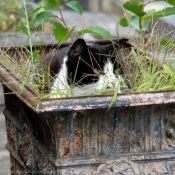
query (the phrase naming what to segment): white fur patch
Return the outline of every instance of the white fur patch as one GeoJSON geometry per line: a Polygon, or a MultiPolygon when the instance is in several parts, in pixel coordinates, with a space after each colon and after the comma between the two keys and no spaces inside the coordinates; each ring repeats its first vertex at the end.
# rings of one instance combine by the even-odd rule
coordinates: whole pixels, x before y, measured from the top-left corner
{"type": "Polygon", "coordinates": [[[70,90],[70,89],[67,79],[67,68],[66,63],[68,58],[66,55],[63,59],[63,63],[59,73],[55,76],[54,81],[52,84],[51,93],[53,93],[53,97],[52,95],[51,98],[57,98],[69,96],[70,90]]]}
{"type": "Polygon", "coordinates": [[[103,71],[104,71],[104,75],[100,75],[98,81],[94,83],[78,87],[73,87],[72,92],[73,96],[77,96],[84,95],[93,94],[97,93],[96,94],[103,90],[108,88],[112,89],[116,89],[117,87],[118,93],[121,93],[120,87],[119,78],[116,78],[116,76],[113,72],[113,64],[112,64],[109,59],[104,66],[103,71]]]}
{"type": "Polygon", "coordinates": [[[51,95],[51,98],[57,98],[71,96],[79,96],[93,94],[97,93],[108,87],[108,88],[113,89],[118,89],[118,93],[120,93],[119,78],[116,78],[116,76],[113,72],[113,64],[112,64],[109,59],[104,66],[103,70],[104,74],[105,75],[99,75],[99,78],[97,82],[91,84],[80,86],[74,86],[74,87],[70,89],[70,87],[67,81],[67,69],[66,62],[68,58],[66,57],[64,57],[64,59],[62,67],[60,71],[56,76],[54,81],[52,85],[51,93],[54,93],[52,97],[51,95]]]}

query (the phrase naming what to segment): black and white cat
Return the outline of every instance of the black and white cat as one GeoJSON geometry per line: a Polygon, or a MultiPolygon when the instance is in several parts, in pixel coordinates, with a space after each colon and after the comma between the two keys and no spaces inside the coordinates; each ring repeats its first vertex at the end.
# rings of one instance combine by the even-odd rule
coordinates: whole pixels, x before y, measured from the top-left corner
{"type": "Polygon", "coordinates": [[[51,84],[50,93],[53,93],[52,98],[56,98],[70,96],[76,96],[87,95],[100,92],[105,89],[109,88],[113,89],[117,89],[119,94],[121,92],[119,80],[121,75],[116,75],[115,70],[119,68],[118,58],[120,47],[124,46],[128,40],[126,39],[116,40],[116,42],[110,42],[107,44],[103,44],[87,43],[81,38],[75,41],[72,45],[61,48],[56,53],[48,55],[45,60],[45,64],[50,66],[50,72],[53,79],[51,84]]]}

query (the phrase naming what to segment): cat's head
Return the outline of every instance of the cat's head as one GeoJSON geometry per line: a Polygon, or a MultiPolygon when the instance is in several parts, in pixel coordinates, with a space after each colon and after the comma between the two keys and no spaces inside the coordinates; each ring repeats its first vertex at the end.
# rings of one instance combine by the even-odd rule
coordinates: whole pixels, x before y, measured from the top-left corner
{"type": "Polygon", "coordinates": [[[94,43],[87,43],[82,39],[77,39],[70,47],[68,53],[68,62],[67,60],[68,73],[69,81],[72,83],[80,85],[97,84],[103,86],[108,80],[109,86],[109,87],[114,86],[118,81],[116,73],[116,69],[119,69],[119,59],[118,61],[120,48],[124,47],[128,40],[125,39],[121,40],[112,41],[105,44],[105,43],[98,44],[94,43]]]}

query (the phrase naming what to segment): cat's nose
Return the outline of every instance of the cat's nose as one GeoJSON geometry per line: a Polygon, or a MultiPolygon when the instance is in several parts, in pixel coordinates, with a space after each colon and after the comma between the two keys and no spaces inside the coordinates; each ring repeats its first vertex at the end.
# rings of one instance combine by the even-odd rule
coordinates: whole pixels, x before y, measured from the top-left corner
{"type": "Polygon", "coordinates": [[[118,80],[116,79],[114,79],[110,81],[107,88],[109,89],[110,88],[115,88],[118,84],[118,80]]]}

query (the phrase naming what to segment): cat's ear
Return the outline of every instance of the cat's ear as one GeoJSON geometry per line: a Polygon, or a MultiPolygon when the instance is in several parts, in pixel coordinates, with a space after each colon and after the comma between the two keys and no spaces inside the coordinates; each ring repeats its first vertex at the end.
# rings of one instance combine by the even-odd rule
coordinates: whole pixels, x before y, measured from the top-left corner
{"type": "Polygon", "coordinates": [[[84,40],[80,38],[81,39],[77,39],[70,48],[68,55],[71,57],[76,57],[81,55],[87,48],[87,46],[84,40]]]}

